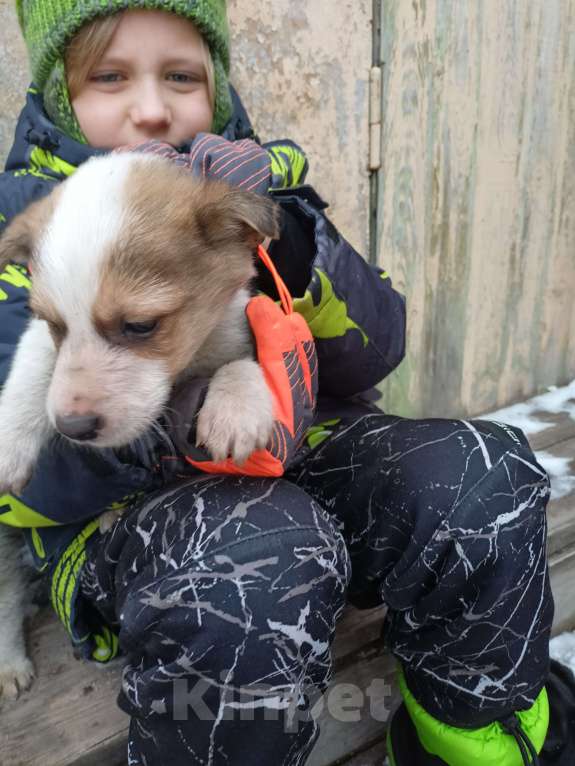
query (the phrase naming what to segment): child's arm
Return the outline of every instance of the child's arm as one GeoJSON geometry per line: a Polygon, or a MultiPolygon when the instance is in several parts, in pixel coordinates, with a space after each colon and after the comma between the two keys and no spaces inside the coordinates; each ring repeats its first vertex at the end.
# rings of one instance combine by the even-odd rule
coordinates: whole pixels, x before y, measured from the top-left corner
{"type": "Polygon", "coordinates": [[[319,364],[319,394],[348,397],[373,387],[392,371],[403,359],[405,344],[405,300],[393,287],[389,276],[380,269],[369,265],[338,232],[322,211],[326,206],[310,186],[305,186],[273,192],[273,197],[283,208],[282,237],[271,245],[270,254],[295,299],[293,307],[304,316],[315,338],[319,364]]]}

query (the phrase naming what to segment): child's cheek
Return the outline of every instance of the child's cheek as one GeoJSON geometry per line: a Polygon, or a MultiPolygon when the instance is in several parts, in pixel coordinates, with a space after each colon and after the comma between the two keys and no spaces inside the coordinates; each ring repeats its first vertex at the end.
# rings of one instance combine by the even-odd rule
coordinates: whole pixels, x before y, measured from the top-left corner
{"type": "Polygon", "coordinates": [[[177,139],[171,143],[180,144],[195,137],[199,132],[211,132],[213,121],[213,113],[207,92],[205,94],[200,92],[191,95],[189,101],[180,113],[177,128],[177,139]]]}
{"type": "Polygon", "coordinates": [[[105,94],[90,92],[85,92],[72,101],[72,106],[81,129],[88,142],[92,146],[100,148],[115,148],[123,143],[121,132],[121,105],[105,94]]]}

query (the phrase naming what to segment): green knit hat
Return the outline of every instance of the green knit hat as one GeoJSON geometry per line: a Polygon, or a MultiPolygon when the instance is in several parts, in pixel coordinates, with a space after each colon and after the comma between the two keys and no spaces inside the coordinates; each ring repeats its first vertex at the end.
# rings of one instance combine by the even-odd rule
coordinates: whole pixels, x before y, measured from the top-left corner
{"type": "Polygon", "coordinates": [[[64,55],[67,45],[84,24],[100,16],[106,16],[128,9],[144,9],[169,11],[192,21],[207,42],[214,62],[215,78],[215,104],[212,131],[220,134],[231,116],[232,108],[228,84],[229,64],[229,34],[226,11],[226,0],[16,0],[18,18],[28,50],[34,84],[43,94],[46,111],[55,124],[73,138],[86,142],[71,106],[65,75],[64,55]]]}

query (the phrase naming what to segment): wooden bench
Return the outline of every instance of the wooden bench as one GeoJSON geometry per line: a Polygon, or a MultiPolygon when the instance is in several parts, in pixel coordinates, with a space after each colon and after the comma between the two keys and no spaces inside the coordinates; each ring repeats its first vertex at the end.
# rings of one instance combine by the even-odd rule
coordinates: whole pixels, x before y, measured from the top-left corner
{"type": "MultiPolygon", "coordinates": [[[[15,704],[0,713],[0,763],[5,766],[124,766],[128,719],[115,705],[121,667],[120,660],[108,667],[74,660],[65,632],[52,614],[44,610],[32,620],[31,651],[39,674],[34,687],[15,704]]],[[[394,682],[394,660],[382,651],[379,639],[383,610],[358,611],[349,607],[340,622],[334,648],[335,670],[332,686],[338,685],[331,698],[329,689],[323,699],[324,708],[344,711],[344,720],[324,709],[320,717],[321,735],[308,763],[312,766],[374,766],[381,763],[385,753],[385,716],[399,700],[394,682]],[[345,683],[355,685],[348,688],[351,712],[345,713],[345,700],[340,695],[346,691],[345,683]],[[357,687],[366,691],[374,681],[369,695],[358,696],[357,687]]],[[[575,627],[575,496],[574,492],[551,502],[549,508],[549,551],[552,583],[556,604],[554,634],[575,627]]],[[[564,413],[554,417],[545,412],[540,418],[552,422],[551,427],[530,438],[534,448],[572,461],[572,470],[575,475],[575,422],[564,413]]]]}

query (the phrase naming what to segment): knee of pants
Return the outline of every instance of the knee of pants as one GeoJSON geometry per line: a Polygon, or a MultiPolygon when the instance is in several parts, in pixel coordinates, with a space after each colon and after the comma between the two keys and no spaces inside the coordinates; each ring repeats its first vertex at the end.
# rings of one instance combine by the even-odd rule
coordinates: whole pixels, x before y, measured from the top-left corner
{"type": "Polygon", "coordinates": [[[549,482],[545,471],[537,462],[523,434],[519,430],[503,424],[481,421],[431,419],[416,421],[403,420],[398,423],[390,440],[389,455],[382,456],[386,479],[386,491],[393,505],[395,495],[413,511],[412,520],[423,538],[434,528],[444,525],[455,527],[482,528],[490,524],[497,527],[518,516],[533,517],[531,523],[541,525],[549,492],[549,482]]]}
{"type": "Polygon", "coordinates": [[[330,648],[336,621],[344,607],[350,568],[345,542],[326,514],[303,491],[285,482],[233,482],[227,485],[228,503],[214,493],[205,492],[207,482],[192,486],[175,505],[173,496],[167,505],[173,514],[168,535],[157,511],[148,518],[145,528],[155,530],[148,539],[164,537],[162,552],[147,563],[131,581],[120,608],[120,641],[125,651],[137,659],[130,670],[134,689],[136,677],[144,679],[160,674],[197,679],[217,685],[224,683],[246,685],[265,678],[265,685],[290,685],[308,678],[311,684],[326,684],[330,669],[330,648]],[[190,496],[190,490],[196,498],[202,492],[201,514],[190,496]],[[193,509],[193,513],[173,511],[176,505],[193,509]]]}
{"type": "Polygon", "coordinates": [[[538,536],[543,544],[546,527],[545,511],[550,492],[549,479],[544,469],[539,465],[522,432],[507,425],[485,421],[461,421],[464,427],[469,429],[471,435],[466,437],[462,455],[465,460],[465,472],[457,489],[445,521],[446,527],[455,531],[485,534],[487,541],[507,539],[515,544],[522,539],[538,536]]]}
{"type": "Polygon", "coordinates": [[[407,580],[412,581],[420,567],[423,580],[433,582],[451,571],[454,564],[469,571],[477,566],[497,564],[507,570],[514,569],[520,560],[524,566],[530,546],[540,564],[544,567],[546,528],[545,508],[549,493],[548,476],[536,461],[524,437],[516,430],[483,421],[436,420],[402,421],[394,434],[389,453],[393,456],[392,470],[387,470],[384,489],[384,514],[389,520],[386,535],[389,549],[394,552],[380,569],[386,576],[386,598],[407,580]],[[525,557],[517,554],[518,550],[525,551],[525,557]]]}
{"type": "MultiPolygon", "coordinates": [[[[424,611],[433,602],[433,609],[439,608],[433,599],[441,600],[443,609],[451,608],[456,612],[464,598],[475,598],[478,612],[504,593],[537,592],[537,599],[546,587],[547,575],[546,546],[546,506],[549,494],[548,477],[527,446],[502,437],[491,424],[477,422],[452,424],[462,443],[454,459],[457,475],[445,452],[442,458],[443,467],[437,469],[433,483],[440,486],[437,496],[430,492],[416,506],[414,533],[404,558],[386,580],[386,596],[395,607],[419,604],[424,611]]],[[[521,609],[527,609],[527,598],[521,609]]]]}
{"type": "Polygon", "coordinates": [[[113,594],[117,608],[126,600],[128,592],[147,578],[159,579],[162,569],[198,564],[211,557],[247,547],[264,546],[273,537],[297,530],[297,534],[330,538],[340,541],[337,523],[300,488],[283,480],[276,480],[203,475],[177,484],[151,495],[127,512],[107,534],[97,539],[95,549],[89,553],[99,577],[113,594]]]}

